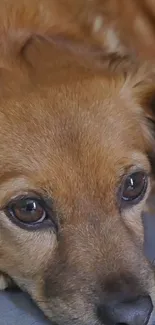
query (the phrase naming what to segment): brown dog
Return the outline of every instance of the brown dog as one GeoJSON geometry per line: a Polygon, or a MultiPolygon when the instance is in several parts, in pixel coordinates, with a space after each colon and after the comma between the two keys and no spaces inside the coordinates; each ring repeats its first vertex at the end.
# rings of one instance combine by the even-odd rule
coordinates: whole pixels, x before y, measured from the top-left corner
{"type": "MultiPolygon", "coordinates": [[[[34,0],[34,8],[18,4],[18,10],[12,9],[7,1],[3,1],[7,6],[1,7],[1,42],[0,52],[0,168],[0,270],[30,294],[48,317],[60,325],[102,325],[147,325],[153,308],[154,280],[154,272],[143,254],[143,229],[141,216],[151,189],[153,177],[152,169],[154,138],[153,130],[155,90],[154,85],[154,76],[147,75],[143,67],[137,71],[110,75],[98,65],[98,55],[85,46],[65,37],[52,36],[49,26],[50,15],[45,6],[43,11],[39,3],[34,0]]],[[[1,275],[1,289],[7,286],[7,280],[1,275]]],[[[149,325],[155,322],[152,315],[149,325]]],[[[63,26],[69,26],[65,21],[63,26]]]]}

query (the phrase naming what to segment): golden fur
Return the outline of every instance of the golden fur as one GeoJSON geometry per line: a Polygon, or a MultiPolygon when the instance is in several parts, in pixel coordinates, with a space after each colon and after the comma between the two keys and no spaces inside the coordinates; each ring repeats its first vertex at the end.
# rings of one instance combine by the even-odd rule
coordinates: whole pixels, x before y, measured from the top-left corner
{"type": "MultiPolygon", "coordinates": [[[[117,286],[132,298],[145,294],[153,295],[154,273],[143,252],[143,230],[141,216],[151,189],[153,176],[151,175],[147,191],[140,203],[128,209],[119,209],[117,193],[124,176],[128,174],[131,167],[143,169],[150,174],[152,166],[148,156],[153,155],[154,139],[149,119],[154,120],[153,103],[155,91],[154,84],[154,75],[150,73],[145,66],[128,72],[122,62],[122,72],[116,73],[114,68],[112,74],[106,67],[106,57],[102,57],[98,40],[91,35],[75,17],[81,17],[80,22],[86,21],[79,12],[82,8],[75,6],[71,12],[71,1],[32,0],[23,0],[14,2],[2,0],[0,6],[0,161],[0,271],[12,279],[24,290],[28,291],[48,317],[60,324],[81,324],[85,325],[100,324],[94,312],[94,307],[105,292],[109,293],[111,289],[117,293],[117,286]],[[9,218],[5,212],[5,208],[14,197],[32,193],[50,201],[52,217],[58,226],[58,233],[51,227],[30,231],[20,227],[9,218]],[[124,280],[128,283],[124,288],[124,280]]],[[[126,56],[125,44],[119,40],[120,44],[112,52],[126,56]]],[[[109,56],[109,37],[107,33],[102,43],[109,56]]],[[[101,21],[97,14],[98,20],[90,26],[96,30],[100,27],[101,21]]],[[[3,276],[0,280],[2,290],[6,286],[3,276]]]]}

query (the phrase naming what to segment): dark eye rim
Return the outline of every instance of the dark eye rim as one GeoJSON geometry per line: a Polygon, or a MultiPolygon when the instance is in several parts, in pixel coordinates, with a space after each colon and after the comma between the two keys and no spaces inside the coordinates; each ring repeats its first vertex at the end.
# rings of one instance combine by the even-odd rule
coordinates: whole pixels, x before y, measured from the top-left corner
{"type": "Polygon", "coordinates": [[[44,198],[33,195],[21,195],[17,196],[11,200],[10,200],[8,204],[4,206],[1,210],[4,211],[5,215],[16,225],[26,230],[36,230],[51,229],[52,227],[52,231],[56,233],[58,232],[58,225],[57,221],[55,217],[55,212],[50,208],[46,205],[46,201],[44,198]],[[46,215],[45,219],[41,222],[37,222],[27,223],[23,222],[17,218],[16,217],[13,212],[13,205],[19,201],[22,200],[27,200],[25,199],[37,201],[45,211],[46,215]]]}
{"type": "Polygon", "coordinates": [[[124,175],[122,181],[121,179],[121,184],[120,184],[118,193],[120,205],[121,210],[122,209],[127,208],[138,204],[144,197],[147,191],[147,190],[149,183],[150,173],[143,169],[135,169],[133,168],[132,170],[131,168],[129,173],[124,175]],[[135,198],[136,199],[127,200],[123,200],[122,196],[124,188],[124,186],[126,179],[136,173],[143,173],[145,177],[145,183],[143,189],[143,190],[140,195],[135,198]]]}

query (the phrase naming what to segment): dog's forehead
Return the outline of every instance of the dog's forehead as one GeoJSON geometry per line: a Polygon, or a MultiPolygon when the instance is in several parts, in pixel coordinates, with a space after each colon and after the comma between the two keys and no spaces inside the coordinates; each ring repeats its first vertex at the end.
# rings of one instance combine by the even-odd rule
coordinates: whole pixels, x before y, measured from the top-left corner
{"type": "Polygon", "coordinates": [[[65,84],[60,80],[58,84],[51,81],[51,85],[45,83],[43,87],[38,86],[27,89],[23,92],[17,81],[17,94],[14,94],[14,88],[7,98],[7,94],[0,100],[0,130],[2,135],[0,141],[1,153],[4,149],[4,153],[11,152],[16,156],[17,152],[33,155],[37,154],[40,161],[40,150],[42,158],[46,153],[46,156],[52,152],[52,157],[66,153],[76,155],[86,154],[98,150],[101,156],[101,148],[105,153],[110,149],[117,148],[121,150],[126,150],[125,146],[140,145],[140,139],[137,140],[136,133],[140,135],[140,128],[136,114],[133,114],[133,107],[128,102],[121,98],[121,92],[119,80],[115,80],[88,75],[89,78],[81,77],[77,80],[70,80],[65,84]],[[8,146],[7,149],[3,148],[4,138],[7,145],[11,140],[12,146],[8,146]],[[20,96],[20,88],[22,93],[20,96]]]}
{"type": "Polygon", "coordinates": [[[0,105],[0,163],[2,175],[12,175],[21,174],[29,178],[34,186],[46,188],[48,193],[51,193],[49,189],[58,189],[58,196],[70,192],[77,192],[86,187],[91,193],[99,183],[106,188],[108,183],[109,189],[113,189],[114,184],[117,180],[117,176],[122,172],[126,165],[131,165],[130,152],[144,150],[141,129],[135,114],[133,114],[133,103],[123,92],[124,76],[116,77],[110,77],[105,74],[92,71],[89,67],[79,65],[75,60],[68,58],[61,60],[61,56],[56,55],[50,58],[53,63],[44,69],[32,70],[33,74],[20,74],[18,69],[13,75],[1,73],[2,82],[0,105]]]}
{"type": "MultiPolygon", "coordinates": [[[[79,83],[54,86],[40,91],[37,88],[32,94],[27,92],[26,96],[18,98],[13,96],[4,103],[0,108],[0,157],[1,173],[2,181],[4,181],[8,174],[12,176],[20,174],[28,179],[28,188],[37,190],[44,189],[51,196],[58,198],[65,199],[69,197],[77,201],[81,199],[81,195],[89,196],[89,201],[91,201],[90,196],[96,191],[102,193],[105,202],[105,193],[107,193],[107,200],[109,200],[108,195],[114,195],[114,187],[118,181],[119,175],[123,174],[125,166],[133,163],[130,156],[133,151],[140,150],[140,141],[137,140],[140,134],[140,129],[138,126],[134,129],[135,120],[129,111],[125,112],[125,105],[127,105],[120,97],[117,90],[112,90],[114,85],[108,80],[97,82],[93,79],[84,80],[79,83]],[[119,109],[123,112],[119,115],[119,109]]],[[[23,190],[22,186],[19,182],[19,190],[23,190]]]]}

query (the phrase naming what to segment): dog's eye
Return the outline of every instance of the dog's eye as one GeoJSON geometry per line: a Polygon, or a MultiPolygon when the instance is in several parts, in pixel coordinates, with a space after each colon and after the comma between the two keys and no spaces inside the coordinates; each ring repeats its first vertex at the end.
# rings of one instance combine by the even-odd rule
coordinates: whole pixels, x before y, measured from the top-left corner
{"type": "Polygon", "coordinates": [[[46,212],[40,200],[28,198],[22,198],[18,200],[9,204],[8,209],[8,210],[12,217],[16,218],[17,219],[21,222],[27,224],[41,223],[46,217],[46,212]]]}
{"type": "Polygon", "coordinates": [[[25,229],[30,230],[35,230],[48,228],[52,229],[54,233],[58,233],[58,223],[56,215],[56,211],[53,208],[53,201],[49,198],[45,198],[38,196],[35,193],[34,196],[19,196],[14,199],[11,200],[7,205],[3,207],[3,210],[10,220],[18,226],[25,229]]]}
{"type": "Polygon", "coordinates": [[[148,177],[146,173],[142,171],[137,171],[128,176],[125,180],[123,185],[122,194],[122,200],[129,203],[138,203],[143,198],[147,188],[148,181],[148,177]]]}

